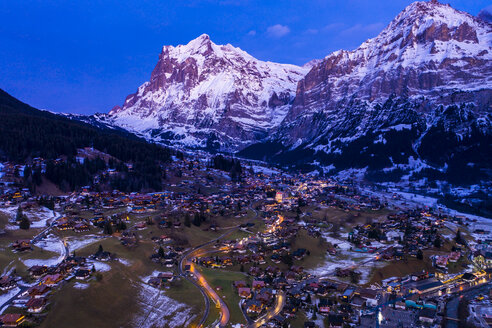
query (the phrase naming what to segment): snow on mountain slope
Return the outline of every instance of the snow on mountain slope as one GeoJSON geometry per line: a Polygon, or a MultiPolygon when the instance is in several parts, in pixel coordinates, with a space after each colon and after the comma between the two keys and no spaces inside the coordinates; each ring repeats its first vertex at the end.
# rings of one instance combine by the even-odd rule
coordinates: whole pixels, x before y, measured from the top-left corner
{"type": "Polygon", "coordinates": [[[492,26],[477,18],[432,0],[431,2],[416,2],[410,5],[403,11],[375,38],[366,41],[354,51],[338,51],[328,56],[319,64],[300,82],[293,108],[287,117],[288,121],[296,120],[299,114],[308,114],[314,111],[333,108],[338,101],[352,97],[370,102],[385,100],[390,95],[413,97],[427,97],[448,104],[455,101],[449,96],[456,91],[474,91],[492,88],[492,26]]]}
{"type": "Polygon", "coordinates": [[[294,97],[297,83],[308,72],[309,68],[291,65],[260,61],[238,48],[229,45],[215,45],[205,33],[186,45],[172,46],[164,46],[149,81],[140,86],[135,94],[129,95],[121,108],[117,106],[108,114],[113,123],[156,140],[182,143],[189,146],[210,146],[210,141],[219,143],[219,147],[237,147],[266,136],[269,130],[279,125],[284,118],[294,97]]]}
{"type": "Polygon", "coordinates": [[[266,142],[248,147],[241,153],[247,156],[290,164],[319,163],[339,169],[364,168],[375,170],[408,165],[410,158],[421,161],[455,178],[460,175],[468,183],[487,176],[492,158],[492,25],[478,18],[435,1],[415,2],[406,8],[376,37],[365,42],[358,48],[352,51],[341,50],[329,55],[310,70],[306,77],[299,81],[295,100],[282,124],[274,131],[266,142]]]}

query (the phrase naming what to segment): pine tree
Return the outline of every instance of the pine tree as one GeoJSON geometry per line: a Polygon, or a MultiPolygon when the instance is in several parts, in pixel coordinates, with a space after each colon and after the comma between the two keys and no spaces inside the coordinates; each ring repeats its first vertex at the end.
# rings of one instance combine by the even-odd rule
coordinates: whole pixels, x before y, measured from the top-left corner
{"type": "Polygon", "coordinates": [[[107,221],[105,224],[104,229],[104,233],[108,235],[112,235],[113,233],[111,222],[107,221]]]}
{"type": "Polygon", "coordinates": [[[27,216],[23,215],[19,224],[19,228],[24,230],[28,230],[30,227],[30,222],[27,216]]]}
{"type": "Polygon", "coordinates": [[[162,247],[159,247],[158,253],[159,257],[163,258],[165,256],[164,251],[162,247]]]}
{"type": "Polygon", "coordinates": [[[21,207],[19,206],[17,210],[16,219],[17,222],[21,221],[23,217],[23,211],[21,207]]]}
{"type": "Polygon", "coordinates": [[[434,247],[436,248],[440,248],[441,246],[441,240],[439,236],[437,236],[434,241],[434,247]]]}
{"type": "Polygon", "coordinates": [[[96,253],[102,253],[103,251],[103,246],[100,244],[98,248],[98,252],[96,253]]]}
{"type": "Polygon", "coordinates": [[[191,225],[191,219],[189,214],[187,213],[186,213],[184,221],[184,224],[186,227],[190,227],[191,225]]]}
{"type": "Polygon", "coordinates": [[[194,217],[193,222],[194,225],[199,227],[201,224],[201,218],[199,213],[195,213],[194,217]]]}

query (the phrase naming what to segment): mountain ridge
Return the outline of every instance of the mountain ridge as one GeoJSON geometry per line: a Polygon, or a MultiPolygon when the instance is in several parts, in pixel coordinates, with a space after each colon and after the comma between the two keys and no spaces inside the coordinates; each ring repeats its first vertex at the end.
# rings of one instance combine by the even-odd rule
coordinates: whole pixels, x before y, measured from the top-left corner
{"type": "Polygon", "coordinates": [[[147,139],[164,144],[229,152],[288,165],[322,166],[324,171],[337,171],[351,168],[365,168],[369,170],[410,170],[410,174],[426,170],[447,171],[450,162],[471,159],[468,169],[475,182],[480,172],[490,171],[490,166],[475,152],[491,150],[492,68],[492,25],[481,19],[436,1],[420,2],[410,4],[388,24],[379,35],[352,51],[340,50],[300,67],[259,61],[233,45],[216,45],[204,34],[186,45],[164,46],[149,81],[140,86],[136,93],[129,95],[122,107],[115,107],[109,114],[91,118],[100,124],[125,128],[147,139]],[[434,139],[443,142],[443,146],[435,146],[434,139]]]}
{"type": "Polygon", "coordinates": [[[170,138],[175,142],[190,146],[206,144],[210,139],[217,139],[220,143],[237,147],[245,141],[260,139],[266,136],[269,130],[279,124],[284,118],[295,93],[297,81],[303,77],[309,68],[292,65],[260,61],[238,48],[229,45],[217,45],[211,41],[209,35],[204,34],[184,45],[163,47],[157,64],[152,72],[150,80],[139,87],[136,93],[128,96],[123,107],[114,107],[108,115],[115,124],[165,141],[170,138]]]}

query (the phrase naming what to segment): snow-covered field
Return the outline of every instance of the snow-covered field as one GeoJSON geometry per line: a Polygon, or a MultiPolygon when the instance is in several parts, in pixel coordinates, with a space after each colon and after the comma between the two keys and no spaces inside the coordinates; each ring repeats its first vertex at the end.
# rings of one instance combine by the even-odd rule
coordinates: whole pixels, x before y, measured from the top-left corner
{"type": "MultiPolygon", "coordinates": [[[[44,207],[40,207],[35,209],[24,211],[24,214],[27,216],[31,223],[31,228],[45,228],[54,219],[60,215],[56,212],[44,207]]],[[[10,220],[15,220],[16,215],[18,207],[16,206],[12,206],[10,207],[0,208],[0,211],[8,216],[10,220]]],[[[14,224],[10,223],[5,227],[9,230],[15,230],[20,228],[15,225],[15,221],[14,224]]]]}
{"type": "Polygon", "coordinates": [[[106,237],[104,236],[92,235],[83,235],[85,236],[77,237],[71,237],[66,239],[67,244],[69,249],[69,253],[85,247],[89,245],[97,242],[102,240],[106,237]]]}
{"type": "Polygon", "coordinates": [[[52,234],[51,234],[46,237],[35,244],[35,246],[47,251],[53,252],[59,254],[59,256],[48,259],[29,259],[23,260],[24,265],[30,267],[36,265],[42,265],[51,266],[55,265],[59,263],[64,259],[65,251],[64,244],[59,238],[52,234]]]}
{"type": "Polygon", "coordinates": [[[141,289],[138,298],[141,307],[140,311],[133,321],[133,326],[143,328],[162,327],[188,327],[194,317],[191,310],[188,306],[170,298],[164,295],[164,292],[140,282],[139,286],[141,289]]]}
{"type": "Polygon", "coordinates": [[[91,267],[94,266],[97,272],[106,272],[111,270],[111,266],[109,264],[102,262],[93,260],[89,260],[86,262],[86,266],[89,268],[93,268],[91,267]]]}
{"type": "MultiPolygon", "coordinates": [[[[370,278],[371,271],[376,267],[380,267],[385,265],[385,263],[373,261],[365,264],[360,264],[374,258],[376,254],[366,253],[359,253],[350,251],[351,244],[346,240],[347,234],[341,234],[341,238],[333,238],[326,233],[322,235],[326,241],[338,247],[336,256],[327,255],[324,263],[323,263],[318,267],[308,271],[312,274],[318,276],[333,276],[336,268],[346,269],[357,265],[356,271],[361,272],[360,283],[366,283],[370,278]]],[[[377,247],[385,246],[379,243],[374,243],[370,246],[377,247]]]]}

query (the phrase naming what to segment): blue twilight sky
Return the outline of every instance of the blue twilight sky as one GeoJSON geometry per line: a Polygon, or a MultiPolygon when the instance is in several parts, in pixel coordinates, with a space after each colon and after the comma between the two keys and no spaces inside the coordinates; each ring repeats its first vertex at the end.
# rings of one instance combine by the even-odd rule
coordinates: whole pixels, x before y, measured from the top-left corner
{"type": "MultiPolygon", "coordinates": [[[[354,49],[368,38],[376,36],[411,0],[220,0],[139,0],[89,0],[85,1],[43,0],[12,0],[0,2],[0,87],[25,102],[39,108],[57,111],[81,113],[107,112],[115,105],[121,105],[127,95],[134,92],[139,85],[148,80],[163,45],[174,45],[186,43],[204,33],[208,33],[216,44],[232,43],[260,59],[301,65],[314,58],[321,58],[338,49],[354,49]]],[[[482,9],[490,5],[490,0],[448,0],[453,7],[475,15],[482,9]]]]}

